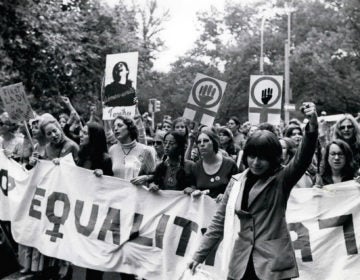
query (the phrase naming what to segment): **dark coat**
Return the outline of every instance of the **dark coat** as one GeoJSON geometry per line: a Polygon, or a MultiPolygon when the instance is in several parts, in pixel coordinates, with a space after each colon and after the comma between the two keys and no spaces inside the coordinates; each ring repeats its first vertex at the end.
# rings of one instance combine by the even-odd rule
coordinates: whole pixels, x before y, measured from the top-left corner
{"type": "MultiPolygon", "coordinates": [[[[241,210],[241,202],[238,197],[235,208],[235,211],[240,220],[241,230],[238,234],[232,253],[230,260],[228,277],[232,279],[242,279],[248,265],[249,260],[253,262],[256,273],[259,279],[270,280],[298,277],[298,271],[294,253],[290,236],[285,218],[285,213],[288,199],[292,188],[305,172],[311,161],[315,150],[317,138],[317,132],[307,132],[297,152],[294,157],[287,166],[279,168],[272,176],[263,179],[259,179],[254,185],[249,193],[248,208],[248,212],[241,210]]],[[[215,214],[199,248],[192,259],[198,262],[203,262],[213,247],[223,237],[226,206],[232,186],[240,178],[239,174],[233,177],[228,186],[223,199],[216,214],[215,214]]]]}

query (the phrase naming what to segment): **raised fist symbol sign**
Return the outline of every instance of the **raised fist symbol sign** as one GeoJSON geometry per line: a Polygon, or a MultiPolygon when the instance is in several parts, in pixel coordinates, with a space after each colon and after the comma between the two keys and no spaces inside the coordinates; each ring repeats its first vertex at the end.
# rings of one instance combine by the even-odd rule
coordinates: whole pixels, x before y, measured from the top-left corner
{"type": "Polygon", "coordinates": [[[262,100],[263,104],[267,105],[268,103],[271,99],[273,95],[273,90],[272,88],[269,88],[262,90],[261,102],[262,100]]]}
{"type": "Polygon", "coordinates": [[[203,85],[200,87],[199,94],[199,101],[204,105],[213,99],[215,95],[216,91],[216,87],[215,87],[212,85],[203,85]]]}

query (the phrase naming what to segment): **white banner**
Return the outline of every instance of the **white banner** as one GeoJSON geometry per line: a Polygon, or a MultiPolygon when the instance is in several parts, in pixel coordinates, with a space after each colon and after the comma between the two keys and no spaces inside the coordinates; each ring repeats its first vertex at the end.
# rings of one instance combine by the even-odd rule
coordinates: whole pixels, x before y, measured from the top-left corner
{"type": "MultiPolygon", "coordinates": [[[[19,243],[38,248],[43,254],[70,261],[76,265],[100,270],[133,273],[147,279],[178,279],[184,271],[187,263],[196,249],[205,229],[216,209],[216,203],[207,196],[194,200],[178,192],[164,191],[154,194],[141,187],[137,187],[124,180],[105,176],[96,179],[92,171],[76,167],[62,161],[58,167],[51,162],[41,161],[31,172],[24,172],[19,165],[9,165],[9,161],[0,154],[0,170],[6,170],[14,179],[15,188],[9,190],[7,197],[0,191],[0,217],[8,216],[11,220],[14,238],[19,243]],[[7,207],[3,207],[3,202],[8,199],[7,207]]],[[[287,220],[290,228],[300,272],[300,279],[360,279],[359,254],[360,230],[360,186],[352,180],[345,183],[328,186],[324,189],[294,189],[288,204],[287,220]]],[[[224,278],[219,267],[221,246],[210,255],[202,268],[210,273],[216,279],[224,278]]],[[[7,178],[3,174],[2,183],[7,178]]]]}

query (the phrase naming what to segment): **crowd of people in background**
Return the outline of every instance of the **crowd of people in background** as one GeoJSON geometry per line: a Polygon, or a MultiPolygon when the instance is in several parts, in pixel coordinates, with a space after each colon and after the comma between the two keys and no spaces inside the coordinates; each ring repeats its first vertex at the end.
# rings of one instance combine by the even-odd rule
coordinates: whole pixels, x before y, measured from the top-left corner
{"type": "MultiPolygon", "coordinates": [[[[12,121],[5,111],[0,116],[0,147],[7,157],[14,159],[30,170],[37,164],[38,160],[52,160],[55,164],[59,164],[59,159],[71,154],[74,161],[79,167],[94,170],[94,176],[113,176],[128,180],[135,185],[145,185],[151,193],[166,190],[178,191],[194,197],[207,194],[220,205],[232,176],[246,170],[249,165],[249,158],[275,160],[268,157],[272,151],[258,150],[255,143],[263,141],[279,141],[281,149],[280,161],[272,163],[277,167],[295,165],[298,170],[290,169],[282,176],[296,178],[293,184],[299,188],[313,188],[354,179],[359,174],[360,160],[360,132],[359,121],[350,114],[345,114],[333,124],[320,120],[318,126],[319,136],[314,144],[315,151],[306,166],[299,162],[299,150],[303,148],[302,144],[306,137],[306,123],[293,118],[288,124],[283,123],[277,126],[266,123],[254,125],[247,121],[243,123],[235,116],[229,116],[227,123],[221,124],[217,123],[212,127],[197,124],[183,118],[172,119],[168,115],[162,122],[155,125],[148,114],[138,115],[133,119],[119,116],[112,121],[102,121],[96,114],[95,110],[91,109],[89,120],[85,122],[72,105],[68,97],[62,97],[68,111],[54,117],[48,113],[39,114],[28,122],[33,141],[26,136],[24,127],[12,121]],[[265,135],[267,140],[260,140],[265,135]]],[[[34,248],[19,246],[19,256],[23,273],[34,273],[38,279],[71,279],[71,267],[69,263],[59,260],[49,260],[34,248]]],[[[87,269],[87,279],[101,279],[103,272],[87,269]]],[[[205,244],[196,256],[197,263],[202,261],[208,248],[205,244]]],[[[135,276],[122,273],[120,279],[135,279],[135,276]]],[[[253,273],[249,267],[247,273],[253,273]]]]}

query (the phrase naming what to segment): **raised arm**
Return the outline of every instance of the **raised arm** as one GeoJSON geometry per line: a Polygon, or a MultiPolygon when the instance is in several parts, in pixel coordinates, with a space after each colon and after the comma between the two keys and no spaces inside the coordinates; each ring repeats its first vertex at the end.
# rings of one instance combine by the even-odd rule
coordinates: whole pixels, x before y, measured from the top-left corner
{"type": "Polygon", "coordinates": [[[316,147],[317,140],[318,134],[318,126],[316,108],[315,104],[310,102],[306,102],[302,105],[301,109],[303,113],[309,121],[305,128],[305,133],[301,143],[294,157],[284,169],[284,178],[283,187],[285,192],[289,193],[293,187],[303,175],[310,164],[312,160],[316,147]]]}

